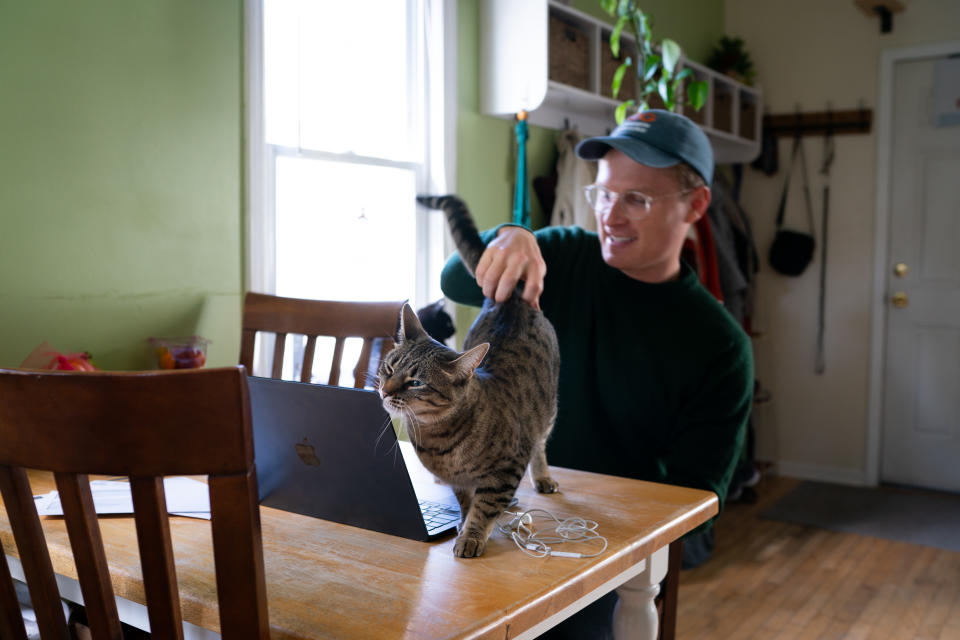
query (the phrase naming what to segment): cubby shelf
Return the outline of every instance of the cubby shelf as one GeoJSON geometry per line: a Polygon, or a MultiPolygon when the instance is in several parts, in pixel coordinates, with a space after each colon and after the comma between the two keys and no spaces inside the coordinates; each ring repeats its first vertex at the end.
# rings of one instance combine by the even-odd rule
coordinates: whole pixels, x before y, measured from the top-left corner
{"type": "MultiPolygon", "coordinates": [[[[611,58],[608,42],[612,26],[554,0],[482,0],[480,4],[480,110],[485,114],[511,118],[521,110],[528,111],[528,123],[554,129],[574,126],[584,135],[603,135],[615,126],[614,112],[620,101],[610,97],[610,81],[618,62],[611,58]]],[[[716,163],[750,162],[759,154],[762,107],[762,92],[692,61],[685,60],[681,63],[692,69],[696,78],[708,81],[709,91],[706,105],[698,113],[687,107],[683,112],[700,125],[713,144],[716,163]]],[[[635,51],[634,40],[624,33],[621,47],[635,51]]]]}

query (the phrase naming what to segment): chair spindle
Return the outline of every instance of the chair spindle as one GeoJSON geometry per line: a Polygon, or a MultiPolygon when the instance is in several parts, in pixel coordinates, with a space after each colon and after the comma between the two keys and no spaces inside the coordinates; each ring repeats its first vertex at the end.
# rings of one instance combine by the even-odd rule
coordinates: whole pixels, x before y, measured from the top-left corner
{"type": "Polygon", "coordinates": [[[108,638],[112,640],[124,640],[109,574],[108,566],[89,482],[88,475],[57,472],[55,476],[77,570],[87,618],[91,628],[98,630],[97,638],[108,638]]]}
{"type": "Polygon", "coordinates": [[[182,640],[183,636],[181,613],[171,539],[162,476],[130,477],[131,490],[135,514],[136,531],[144,580],[151,633],[157,637],[182,640]]]}
{"type": "Polygon", "coordinates": [[[317,337],[313,335],[309,335],[307,341],[306,346],[305,347],[300,380],[303,382],[308,383],[312,382],[312,375],[313,363],[315,355],[316,343],[317,337]]]}
{"type": "Polygon", "coordinates": [[[0,466],[0,492],[7,510],[33,606],[36,612],[41,636],[44,640],[53,639],[70,640],[50,557],[47,552],[46,542],[25,470],[18,467],[0,466]]]}

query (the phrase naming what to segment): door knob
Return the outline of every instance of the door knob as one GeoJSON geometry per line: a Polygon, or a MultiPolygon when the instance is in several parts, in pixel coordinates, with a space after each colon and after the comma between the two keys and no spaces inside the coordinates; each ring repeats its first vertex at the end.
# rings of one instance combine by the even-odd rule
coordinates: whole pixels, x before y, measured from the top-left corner
{"type": "Polygon", "coordinates": [[[894,267],[893,271],[895,276],[902,278],[906,276],[909,270],[908,266],[902,262],[898,262],[894,267]]]}
{"type": "Polygon", "coordinates": [[[891,302],[894,307],[902,309],[908,306],[908,295],[904,292],[895,292],[891,298],[891,302]]]}

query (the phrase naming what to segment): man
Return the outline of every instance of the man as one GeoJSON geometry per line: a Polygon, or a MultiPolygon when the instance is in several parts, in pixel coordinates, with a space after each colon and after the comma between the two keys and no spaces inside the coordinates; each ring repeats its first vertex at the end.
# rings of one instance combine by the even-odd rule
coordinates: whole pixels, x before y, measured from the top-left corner
{"type": "MultiPolygon", "coordinates": [[[[596,213],[597,233],[574,227],[541,229],[536,232],[506,224],[481,234],[488,246],[472,279],[456,255],[445,266],[441,284],[445,295],[457,302],[479,306],[485,296],[503,302],[519,282],[524,281],[523,299],[544,312],[557,330],[561,353],[559,413],[547,450],[549,464],[715,491],[722,504],[740,450],[751,405],[753,381],[752,357],[748,338],[722,305],[702,287],[693,269],[679,258],[689,227],[707,212],[713,168],[712,148],[704,133],[686,117],[660,109],[634,114],[608,136],[586,139],[576,147],[579,157],[599,161],[597,179],[584,193],[596,213]]],[[[713,547],[712,522],[698,528],[684,542],[685,565],[695,565],[709,557],[713,547]]],[[[582,632],[570,637],[599,637],[582,632]]]]}

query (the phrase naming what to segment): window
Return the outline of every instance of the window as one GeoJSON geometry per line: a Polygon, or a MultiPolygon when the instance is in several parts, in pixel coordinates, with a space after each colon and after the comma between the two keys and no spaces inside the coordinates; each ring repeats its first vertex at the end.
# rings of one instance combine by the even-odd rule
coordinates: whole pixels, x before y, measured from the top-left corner
{"type": "Polygon", "coordinates": [[[416,206],[415,194],[452,191],[453,128],[452,41],[455,0],[372,0],[361,5],[325,0],[247,0],[248,191],[247,288],[289,297],[348,300],[409,300],[417,308],[441,297],[438,276],[444,260],[445,225],[441,215],[416,206]]]}

